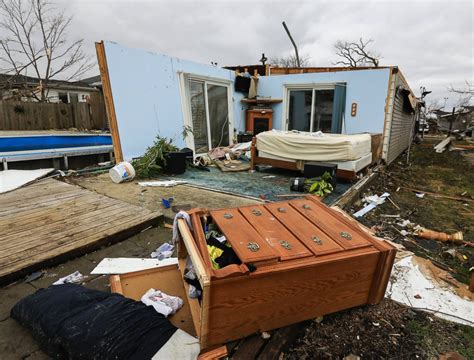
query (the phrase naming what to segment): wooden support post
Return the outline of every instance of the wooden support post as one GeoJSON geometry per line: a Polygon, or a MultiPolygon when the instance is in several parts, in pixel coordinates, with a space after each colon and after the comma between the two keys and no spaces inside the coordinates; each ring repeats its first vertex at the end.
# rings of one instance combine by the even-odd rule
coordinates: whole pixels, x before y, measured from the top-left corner
{"type": "Polygon", "coordinates": [[[121,162],[124,160],[123,157],[119,133],[114,104],[113,99],[111,86],[106,57],[104,42],[100,41],[101,42],[96,42],[96,50],[99,67],[100,71],[107,116],[111,132],[114,149],[115,157],[117,162],[121,162]]]}

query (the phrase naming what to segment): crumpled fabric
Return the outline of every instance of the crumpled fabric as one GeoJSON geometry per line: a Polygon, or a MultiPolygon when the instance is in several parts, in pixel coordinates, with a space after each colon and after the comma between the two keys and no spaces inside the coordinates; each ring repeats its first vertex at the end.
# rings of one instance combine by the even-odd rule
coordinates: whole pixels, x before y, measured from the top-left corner
{"type": "Polygon", "coordinates": [[[189,214],[184,211],[179,211],[176,215],[173,222],[173,230],[172,241],[173,245],[176,245],[180,239],[180,236],[178,228],[178,220],[183,218],[186,222],[191,231],[193,231],[193,228],[189,214]]]}

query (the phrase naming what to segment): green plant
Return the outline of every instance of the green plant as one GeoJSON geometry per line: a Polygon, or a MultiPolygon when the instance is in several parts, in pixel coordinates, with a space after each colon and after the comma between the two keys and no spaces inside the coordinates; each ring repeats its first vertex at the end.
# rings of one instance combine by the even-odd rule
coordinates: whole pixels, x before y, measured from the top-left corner
{"type": "Polygon", "coordinates": [[[172,140],[170,139],[164,138],[158,135],[155,140],[153,145],[148,147],[144,155],[141,157],[132,161],[131,163],[135,170],[137,178],[149,178],[157,176],[161,172],[163,168],[166,164],[166,153],[176,151],[178,151],[178,148],[172,144],[172,140]]]}
{"type": "Polygon", "coordinates": [[[321,197],[325,197],[333,191],[333,187],[331,183],[332,177],[327,171],[319,178],[313,178],[305,180],[305,191],[310,193],[321,197]]]}

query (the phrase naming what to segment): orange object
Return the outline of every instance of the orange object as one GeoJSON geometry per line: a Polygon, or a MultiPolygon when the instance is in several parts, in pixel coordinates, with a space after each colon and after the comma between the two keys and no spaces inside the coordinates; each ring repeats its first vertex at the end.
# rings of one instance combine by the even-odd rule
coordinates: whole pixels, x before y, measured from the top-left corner
{"type": "Polygon", "coordinates": [[[439,232],[423,228],[422,228],[416,232],[416,235],[421,238],[445,242],[451,241],[457,243],[462,243],[463,241],[463,233],[460,231],[450,235],[446,233],[442,232],[439,232]]]}
{"type": "Polygon", "coordinates": [[[254,136],[261,132],[270,130],[274,127],[272,125],[273,109],[251,109],[246,111],[246,131],[251,132],[254,136]]]}

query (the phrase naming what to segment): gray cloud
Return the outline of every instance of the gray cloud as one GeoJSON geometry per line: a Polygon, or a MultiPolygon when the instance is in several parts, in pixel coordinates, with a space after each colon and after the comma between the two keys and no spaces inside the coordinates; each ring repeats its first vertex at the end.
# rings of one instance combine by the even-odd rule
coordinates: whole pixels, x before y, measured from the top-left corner
{"type": "Polygon", "coordinates": [[[205,63],[216,60],[219,65],[252,64],[258,62],[263,51],[267,57],[291,54],[292,47],[281,25],[282,20],[286,21],[302,52],[310,55],[314,66],[331,66],[336,59],[333,52],[333,43],[339,39],[374,39],[373,47],[382,55],[381,65],[398,65],[417,95],[421,85],[433,91],[432,98],[450,97],[448,104],[458,98],[447,92],[448,85],[463,86],[465,80],[473,81],[473,3],[469,1],[343,1],[186,1],[95,1],[73,0],[59,3],[74,19],[70,31],[71,37],[81,37],[86,40],[87,50],[91,55],[95,55],[93,43],[98,40],[111,40],[128,46],[150,50],[205,63]]]}

